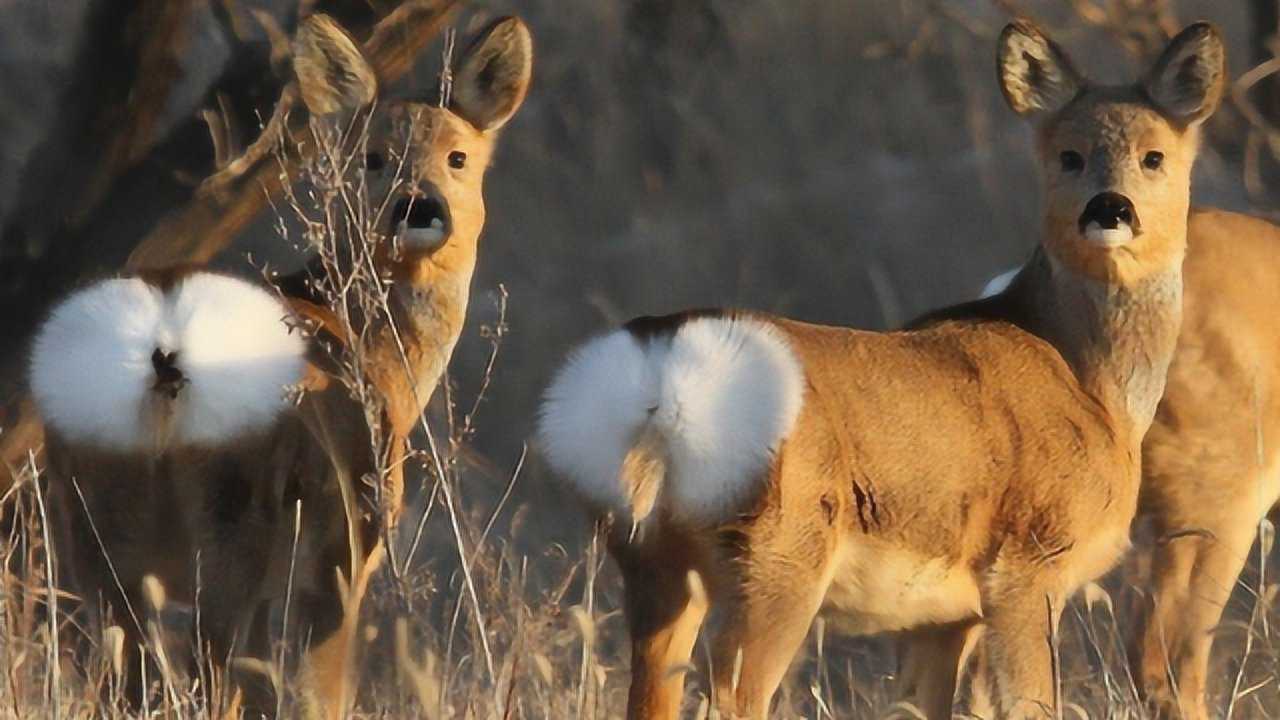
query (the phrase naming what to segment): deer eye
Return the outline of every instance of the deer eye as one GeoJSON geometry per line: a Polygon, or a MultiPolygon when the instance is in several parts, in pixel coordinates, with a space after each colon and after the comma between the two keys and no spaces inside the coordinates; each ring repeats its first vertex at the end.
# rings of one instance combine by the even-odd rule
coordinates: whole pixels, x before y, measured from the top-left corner
{"type": "Polygon", "coordinates": [[[1069,172],[1073,173],[1082,170],[1084,166],[1084,159],[1082,155],[1075,151],[1067,150],[1060,153],[1060,159],[1061,167],[1064,172],[1069,172]]]}
{"type": "Polygon", "coordinates": [[[1143,167],[1149,170],[1158,170],[1162,165],[1164,157],[1163,153],[1156,151],[1149,151],[1144,157],[1142,163],[1143,167]]]}
{"type": "Polygon", "coordinates": [[[365,154],[364,163],[365,169],[372,172],[377,172],[381,170],[385,167],[385,160],[381,153],[375,152],[370,152],[365,154]]]}
{"type": "Polygon", "coordinates": [[[455,150],[449,153],[448,160],[449,166],[454,169],[462,169],[465,165],[467,157],[465,152],[455,150]]]}

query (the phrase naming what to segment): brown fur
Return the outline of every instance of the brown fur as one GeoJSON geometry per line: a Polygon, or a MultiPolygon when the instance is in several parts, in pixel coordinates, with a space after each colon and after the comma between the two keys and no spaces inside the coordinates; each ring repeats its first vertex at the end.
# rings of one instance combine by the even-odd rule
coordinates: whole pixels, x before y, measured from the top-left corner
{"type": "MultiPolygon", "coordinates": [[[[1152,564],[1153,593],[1130,652],[1139,691],[1158,717],[1205,720],[1210,716],[1206,701],[1208,661],[1216,626],[1249,551],[1259,522],[1280,502],[1280,486],[1276,474],[1280,428],[1271,418],[1280,417],[1280,401],[1270,390],[1280,369],[1267,363],[1269,353],[1280,353],[1280,331],[1272,309],[1280,304],[1280,287],[1272,270],[1280,256],[1280,228],[1265,220],[1220,210],[1197,209],[1188,220],[1188,249],[1184,264],[1184,318],[1162,401],[1143,443],[1143,479],[1137,516],[1151,521],[1156,535],[1152,564]]],[[[908,674],[932,661],[931,647],[916,636],[905,637],[908,674]]],[[[983,718],[991,713],[980,691],[970,701],[970,711],[983,718]]],[[[984,660],[980,652],[969,671],[981,692],[984,660]]],[[[924,686],[910,681],[907,693],[920,696],[924,686]]]]}
{"type": "Polygon", "coordinates": [[[1280,280],[1275,273],[1280,257],[1280,228],[1263,220],[1221,211],[1193,212],[1189,225],[1189,248],[1184,270],[1185,284],[1184,323],[1162,403],[1144,445],[1144,478],[1139,512],[1152,518],[1157,537],[1152,570],[1155,584],[1150,618],[1135,639],[1135,679],[1160,716],[1203,720],[1209,716],[1205,700],[1209,652],[1219,618],[1247,556],[1259,522],[1280,497],[1280,415],[1280,364],[1273,359],[1280,354],[1280,280]]]}
{"type": "MultiPolygon", "coordinates": [[[[429,253],[382,247],[379,271],[393,282],[391,309],[396,329],[384,322],[375,326],[363,359],[383,405],[382,450],[376,451],[363,408],[319,366],[308,367],[300,406],[265,432],[214,448],[166,447],[144,455],[118,455],[70,445],[50,431],[47,450],[52,492],[64,522],[59,551],[69,579],[87,598],[104,600],[127,635],[126,648],[135,649],[140,638],[133,616],[142,606],[143,577],[155,576],[173,599],[201,605],[203,630],[216,659],[243,654],[270,662],[268,639],[256,625],[284,595],[293,562],[290,639],[304,650],[300,669],[305,715],[341,717],[350,701],[355,631],[363,590],[383,554],[382,531],[395,523],[401,508],[403,464],[407,441],[437,384],[462,329],[480,232],[485,221],[482,182],[500,128],[518,108],[529,82],[531,47],[527,27],[512,17],[490,24],[470,47],[456,82],[472,89],[466,100],[443,107],[426,103],[397,103],[374,118],[370,150],[398,139],[379,134],[390,127],[409,129],[406,193],[437,196],[447,207],[451,230],[443,245],[429,253]],[[364,482],[379,472],[374,452],[381,452],[387,472],[377,493],[364,482]],[[464,168],[450,167],[449,155],[461,151],[468,155],[464,168]],[[299,502],[301,516],[296,558],[291,554],[299,502]],[[503,79],[491,87],[473,75],[503,79]]],[[[357,112],[376,94],[373,74],[350,39],[329,19],[315,15],[301,30],[294,51],[302,93],[314,113],[357,112]]],[[[334,312],[304,298],[289,300],[296,315],[328,340],[344,337],[334,312]]],[[[250,698],[254,711],[270,711],[275,705],[258,696],[250,698]]],[[[146,278],[163,285],[170,273],[146,278]]]]}
{"type": "MultiPolygon", "coordinates": [[[[934,654],[910,673],[930,694],[926,712],[930,718],[950,718],[955,671],[971,626],[985,625],[994,701],[1000,717],[1032,717],[1055,711],[1050,638],[1068,595],[1109,569],[1126,547],[1139,495],[1141,444],[1161,395],[1181,320],[1181,275],[1191,168],[1198,142],[1196,125],[1212,112],[1221,94],[1221,68],[1183,73],[1180,98],[1199,96],[1205,102],[1173,112],[1151,88],[1151,78],[1167,79],[1170,69],[1158,62],[1145,86],[1133,89],[1088,87],[1040,31],[1021,20],[1007,28],[1000,43],[1003,86],[1011,106],[1035,120],[1047,194],[1044,234],[1030,266],[1003,297],[957,309],[926,329],[875,334],[758,316],[782,331],[803,369],[806,386],[800,417],[760,479],[761,491],[737,519],[713,528],[676,523],[661,497],[639,533],[616,527],[609,544],[626,580],[633,649],[630,718],[674,718],[679,713],[680,681],[665,671],[683,665],[706,610],[683,581],[691,570],[705,582],[713,618],[712,656],[716,701],[729,714],[763,719],[776,689],[817,612],[855,634],[912,629],[934,654]],[[1143,230],[1126,246],[1108,249],[1086,241],[1076,223],[1089,200],[1105,190],[1131,199],[1143,230]],[[1067,174],[1057,159],[1068,148],[1086,157],[1085,171],[1067,174]],[[1143,170],[1142,158],[1156,148],[1166,154],[1161,171],[1143,170]]],[[[1165,58],[1220,63],[1220,43],[1211,27],[1196,24],[1173,41],[1165,58]]],[[[645,326],[679,326],[676,319],[645,326]]]]}

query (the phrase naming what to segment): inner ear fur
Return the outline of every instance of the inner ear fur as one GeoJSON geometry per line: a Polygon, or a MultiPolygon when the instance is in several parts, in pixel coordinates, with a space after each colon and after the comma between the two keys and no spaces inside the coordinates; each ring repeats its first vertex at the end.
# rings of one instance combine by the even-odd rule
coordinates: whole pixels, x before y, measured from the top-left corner
{"type": "Polygon", "coordinates": [[[1199,22],[1187,27],[1171,40],[1141,85],[1151,101],[1170,118],[1187,125],[1199,124],[1212,115],[1219,105],[1226,88],[1226,51],[1219,32],[1211,23],[1199,22]]]}
{"type": "Polygon", "coordinates": [[[1005,26],[998,43],[997,62],[998,80],[1007,103],[1019,115],[1031,115],[1056,112],[1075,98],[1085,83],[1064,51],[1030,20],[1018,19],[1005,26]]]}
{"type": "Polygon", "coordinates": [[[327,15],[315,14],[303,20],[297,31],[293,45],[293,64],[303,102],[313,115],[326,115],[359,109],[373,101],[378,89],[376,75],[354,40],[339,24],[327,15]]]}
{"type": "Polygon", "coordinates": [[[518,18],[506,17],[494,21],[478,33],[461,57],[454,77],[450,100],[451,108],[460,116],[482,131],[496,130],[505,124],[516,112],[524,100],[531,80],[533,47],[531,35],[526,25],[518,18]]]}

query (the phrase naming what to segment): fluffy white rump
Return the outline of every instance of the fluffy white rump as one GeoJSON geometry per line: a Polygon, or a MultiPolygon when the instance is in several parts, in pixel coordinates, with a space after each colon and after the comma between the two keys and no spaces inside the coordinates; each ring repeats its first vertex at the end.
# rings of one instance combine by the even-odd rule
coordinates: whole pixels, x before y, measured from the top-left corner
{"type": "Polygon", "coordinates": [[[621,462],[648,422],[666,443],[668,465],[659,503],[679,518],[697,522],[722,522],[741,510],[741,500],[760,484],[761,474],[794,424],[803,400],[803,371],[780,332],[763,322],[749,319],[699,318],[682,324],[674,336],[643,343],[623,329],[587,342],[572,355],[546,391],[537,436],[552,466],[591,502],[628,516],[628,498],[620,480],[621,462]]]}
{"type": "Polygon", "coordinates": [[[35,338],[30,374],[31,389],[44,421],[69,440],[111,450],[142,451],[153,447],[153,433],[143,409],[153,394],[157,376],[151,358],[156,349],[177,355],[175,364],[188,382],[175,399],[171,445],[212,446],[271,424],[286,404],[285,387],[300,380],[304,367],[305,341],[285,324],[286,309],[269,292],[240,279],[200,272],[187,277],[165,292],[137,278],[104,280],[73,294],[58,304],[35,338]]]}

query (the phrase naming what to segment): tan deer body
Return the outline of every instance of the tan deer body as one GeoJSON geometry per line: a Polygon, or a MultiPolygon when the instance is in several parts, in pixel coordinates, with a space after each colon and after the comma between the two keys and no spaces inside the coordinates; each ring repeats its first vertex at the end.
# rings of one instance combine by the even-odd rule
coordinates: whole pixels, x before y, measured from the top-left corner
{"type": "MultiPolygon", "coordinates": [[[[1279,404],[1271,390],[1280,380],[1280,367],[1267,359],[1280,352],[1280,324],[1272,311],[1280,301],[1280,287],[1272,276],[1280,255],[1280,228],[1262,219],[1220,210],[1192,210],[1188,223],[1188,248],[1184,266],[1184,320],[1161,405],[1143,444],[1143,480],[1138,517],[1153,522],[1152,600],[1142,626],[1134,633],[1131,654],[1138,688],[1161,717],[1208,718],[1206,700],[1209,654],[1218,622],[1247,557],[1260,520],[1280,502],[1279,404]]],[[[983,296],[997,295],[1017,273],[1016,268],[992,280],[983,296]]]]}
{"type": "MultiPolygon", "coordinates": [[[[1271,391],[1280,370],[1266,360],[1280,350],[1280,327],[1271,309],[1280,301],[1280,291],[1272,276],[1280,254],[1280,228],[1260,218],[1214,209],[1195,209],[1190,213],[1184,275],[1183,324],[1156,417],[1143,442],[1143,480],[1138,509],[1139,522],[1151,521],[1155,534],[1152,566],[1152,597],[1141,626],[1134,629],[1130,653],[1137,687],[1159,717],[1209,718],[1206,700],[1209,654],[1221,614],[1246,560],[1260,520],[1280,502],[1280,448],[1276,447],[1280,406],[1271,391]]],[[[913,674],[915,665],[928,662],[932,652],[925,638],[907,637],[907,675],[913,674]]],[[[1021,270],[1013,269],[991,280],[982,296],[988,299],[1001,293],[1021,270]]],[[[990,713],[979,680],[969,709],[983,718],[990,713]]],[[[965,671],[982,673],[980,661],[965,671]]]]}
{"type": "Polygon", "coordinates": [[[1055,707],[1050,638],[1067,595],[1110,568],[1128,544],[1128,528],[1138,503],[1141,443],[1160,397],[1180,324],[1182,261],[1197,125],[1215,109],[1224,84],[1222,45],[1209,25],[1184,30],[1137,89],[1086,86],[1055,45],[1028,23],[1014,23],[1000,38],[1002,88],[1015,111],[1034,118],[1047,195],[1044,235],[1035,258],[1000,303],[956,308],[927,329],[884,334],[815,326],[767,316],[709,311],[641,320],[586,344],[562,369],[548,390],[538,433],[549,460],[602,516],[613,518],[609,547],[623,571],[632,641],[631,718],[676,718],[682,697],[683,668],[705,618],[711,617],[715,699],[724,711],[760,719],[817,612],[856,632],[917,629],[936,651],[930,666],[919,671],[929,717],[950,718],[956,664],[970,626],[986,626],[998,716],[1039,716],[1055,707]]]}
{"type": "Polygon", "coordinates": [[[1190,217],[1183,329],[1170,371],[1166,392],[1144,446],[1144,476],[1140,512],[1154,521],[1153,604],[1133,652],[1139,686],[1161,716],[1202,720],[1209,717],[1205,697],[1210,649],[1219,619],[1248,555],[1259,522],[1280,500],[1280,397],[1274,390],[1280,383],[1280,322],[1274,310],[1280,305],[1280,287],[1274,272],[1280,260],[1280,227],[1259,219],[1221,211],[1195,211],[1190,217]]]}
{"type": "Polygon", "coordinates": [[[86,598],[103,598],[127,633],[129,651],[141,640],[131,614],[142,613],[142,578],[154,575],[172,598],[198,605],[215,660],[243,654],[271,661],[260,623],[266,602],[278,603],[292,590],[288,638],[302,647],[303,711],[340,717],[349,703],[354,631],[365,584],[382,555],[381,532],[399,516],[405,446],[452,353],[463,324],[484,210],[482,180],[500,128],[523,102],[531,71],[531,38],[519,19],[502,19],[484,29],[458,60],[451,103],[407,102],[368,106],[377,95],[376,79],[354,43],[332,20],[317,14],[302,24],[293,51],[301,95],[314,116],[371,112],[364,183],[385,188],[389,197],[372,263],[391,287],[384,316],[362,318],[366,332],[354,337],[339,312],[314,301],[325,297],[323,282],[303,283],[303,275],[282,280],[283,299],[244,281],[188,270],[110,280],[87,287],[62,302],[40,332],[32,362],[32,390],[46,429],[51,489],[63,527],[59,550],[69,579],[86,598]],[[326,372],[341,353],[356,354],[375,393],[372,421],[343,380],[326,372]],[[311,344],[295,325],[309,325],[321,339],[311,344]]]}

